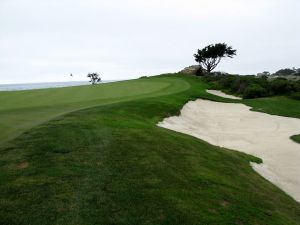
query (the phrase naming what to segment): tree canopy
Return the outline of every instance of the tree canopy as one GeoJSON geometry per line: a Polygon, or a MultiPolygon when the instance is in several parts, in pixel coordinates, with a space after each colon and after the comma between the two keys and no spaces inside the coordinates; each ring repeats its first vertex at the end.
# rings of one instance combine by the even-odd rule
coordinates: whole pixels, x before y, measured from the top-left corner
{"type": "Polygon", "coordinates": [[[89,83],[90,81],[93,85],[99,82],[101,82],[101,78],[99,74],[97,73],[90,73],[86,76],[91,79],[90,80],[89,83]]]}
{"type": "Polygon", "coordinates": [[[284,68],[286,69],[281,69],[274,73],[276,75],[291,75],[297,72],[295,68],[295,71],[294,69],[284,68]]]}
{"type": "Polygon", "coordinates": [[[212,73],[210,72],[215,69],[220,62],[222,58],[227,57],[231,58],[236,55],[236,50],[235,50],[230,46],[229,46],[225,43],[218,43],[213,45],[209,45],[202,49],[198,49],[197,53],[195,54],[194,55],[196,63],[197,61],[200,65],[202,70],[204,70],[208,73],[212,73]]]}

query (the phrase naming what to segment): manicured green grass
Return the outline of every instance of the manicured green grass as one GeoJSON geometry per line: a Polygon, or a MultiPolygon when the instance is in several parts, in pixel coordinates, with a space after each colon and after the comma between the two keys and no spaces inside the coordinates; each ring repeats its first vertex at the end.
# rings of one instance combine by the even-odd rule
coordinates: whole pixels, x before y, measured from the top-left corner
{"type": "Polygon", "coordinates": [[[282,116],[300,118],[300,101],[289,98],[288,97],[280,96],[281,97],[260,98],[247,100],[243,100],[242,102],[254,108],[253,109],[253,110],[263,112],[270,114],[282,116]]]}
{"type": "MultiPolygon", "coordinates": [[[[276,187],[253,171],[249,164],[250,161],[261,162],[257,158],[238,152],[216,147],[192,137],[155,126],[157,122],[170,115],[176,114],[186,101],[200,97],[228,101],[221,98],[210,95],[205,92],[207,85],[196,78],[177,75],[151,78],[142,81],[152,83],[163,81],[169,85],[159,88],[151,93],[139,94],[132,93],[133,97],[115,101],[107,99],[105,103],[97,99],[94,104],[84,104],[84,98],[80,104],[75,100],[69,106],[73,112],[66,114],[67,110],[60,111],[64,114],[29,130],[30,126],[24,129],[25,133],[10,142],[3,143],[0,149],[0,224],[11,225],[84,224],[150,224],[219,224],[300,224],[300,205],[276,187]]],[[[30,112],[44,107],[27,107],[30,112]]],[[[47,113],[46,122],[55,114],[47,113]]],[[[129,82],[127,93],[132,91],[129,82]]],[[[5,109],[1,112],[5,116],[5,109]]],[[[59,110],[63,108],[55,106],[59,110]]]]}
{"type": "Polygon", "coordinates": [[[85,108],[131,100],[141,98],[157,96],[178,92],[189,88],[189,84],[182,80],[177,79],[155,78],[143,79],[119,82],[93,86],[85,86],[62,88],[34,90],[10,92],[0,92],[0,144],[16,137],[25,131],[42,123],[61,115],[74,111],[85,108]]]}

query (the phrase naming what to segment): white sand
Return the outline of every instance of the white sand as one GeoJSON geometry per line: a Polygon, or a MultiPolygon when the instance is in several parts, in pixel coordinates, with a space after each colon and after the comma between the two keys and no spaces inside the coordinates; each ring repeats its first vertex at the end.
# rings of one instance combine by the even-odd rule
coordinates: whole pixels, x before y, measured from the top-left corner
{"type": "Polygon", "coordinates": [[[217,90],[206,90],[208,94],[209,93],[220,97],[232,99],[241,100],[242,98],[231,95],[225,94],[224,92],[217,90]]]}
{"type": "Polygon", "coordinates": [[[250,111],[250,107],[242,104],[222,103],[205,100],[196,100],[186,104],[181,111],[181,115],[164,119],[158,126],[166,128],[191,135],[206,141],[214,145],[236,150],[257,156],[263,160],[263,164],[250,163],[255,170],[264,177],[275,184],[299,202],[300,202],[300,145],[290,140],[290,136],[300,133],[300,119],[276,116],[257,112],[250,111]]]}

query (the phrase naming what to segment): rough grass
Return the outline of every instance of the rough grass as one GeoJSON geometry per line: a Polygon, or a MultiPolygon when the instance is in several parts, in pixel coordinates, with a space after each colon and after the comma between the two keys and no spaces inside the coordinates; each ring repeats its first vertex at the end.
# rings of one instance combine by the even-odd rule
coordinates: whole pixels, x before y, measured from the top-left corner
{"type": "Polygon", "coordinates": [[[172,86],[172,79],[181,80],[183,85],[187,83],[189,88],[176,93],[162,93],[158,96],[147,96],[134,100],[89,108],[66,114],[27,131],[17,138],[2,146],[0,150],[0,224],[11,225],[84,224],[171,224],[227,224],[300,224],[300,205],[280,190],[253,171],[249,164],[251,160],[259,163],[259,159],[245,154],[216,147],[192,137],[157,127],[156,123],[165,117],[177,113],[184,103],[191,99],[199,97],[223,100],[205,93],[206,85],[196,78],[178,76],[173,78],[165,76],[151,79],[169,79],[172,86]]]}

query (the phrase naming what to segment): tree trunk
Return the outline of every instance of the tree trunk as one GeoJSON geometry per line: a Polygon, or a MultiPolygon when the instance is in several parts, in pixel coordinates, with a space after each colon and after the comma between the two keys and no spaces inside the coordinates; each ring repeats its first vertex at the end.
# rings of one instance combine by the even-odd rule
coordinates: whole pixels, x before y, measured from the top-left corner
{"type": "Polygon", "coordinates": [[[208,65],[206,70],[208,74],[210,74],[212,70],[211,65],[208,65]]]}

